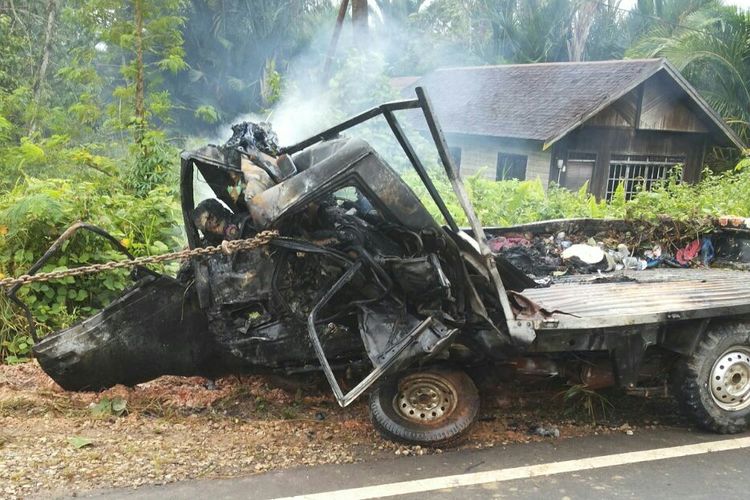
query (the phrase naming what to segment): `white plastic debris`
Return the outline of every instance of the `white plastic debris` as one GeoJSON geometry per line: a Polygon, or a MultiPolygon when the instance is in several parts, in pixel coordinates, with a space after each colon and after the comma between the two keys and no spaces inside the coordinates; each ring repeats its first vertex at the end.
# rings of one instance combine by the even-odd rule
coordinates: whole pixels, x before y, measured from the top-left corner
{"type": "Polygon", "coordinates": [[[600,247],[584,244],[573,244],[562,252],[561,257],[566,260],[576,257],[588,264],[596,264],[605,259],[605,253],[600,247]]]}

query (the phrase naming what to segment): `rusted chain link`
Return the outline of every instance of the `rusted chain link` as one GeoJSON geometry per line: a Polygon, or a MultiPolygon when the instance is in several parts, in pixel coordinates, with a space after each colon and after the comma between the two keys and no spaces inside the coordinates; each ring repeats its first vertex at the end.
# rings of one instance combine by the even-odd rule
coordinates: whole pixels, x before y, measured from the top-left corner
{"type": "Polygon", "coordinates": [[[23,285],[38,282],[44,282],[73,276],[77,276],[124,268],[139,266],[149,264],[156,264],[167,261],[186,259],[195,256],[204,256],[219,253],[231,254],[236,252],[254,249],[269,244],[279,233],[275,231],[262,231],[252,238],[239,240],[225,241],[220,245],[181,250],[156,256],[149,256],[119,261],[113,261],[74,268],[31,275],[24,275],[14,278],[7,278],[0,280],[0,288],[9,288],[19,284],[23,285]]]}

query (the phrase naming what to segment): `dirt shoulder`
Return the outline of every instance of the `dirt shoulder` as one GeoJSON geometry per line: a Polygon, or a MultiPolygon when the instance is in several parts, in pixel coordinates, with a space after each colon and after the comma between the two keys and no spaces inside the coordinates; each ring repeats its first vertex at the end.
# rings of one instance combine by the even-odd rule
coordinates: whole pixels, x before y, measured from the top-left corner
{"type": "MultiPolygon", "coordinates": [[[[443,453],[439,450],[399,445],[382,439],[371,427],[365,398],[342,410],[324,388],[315,384],[279,387],[277,379],[260,377],[230,377],[214,381],[199,378],[165,377],[132,388],[118,387],[100,393],[63,391],[33,363],[15,366],[0,366],[0,498],[66,495],[101,488],[160,484],[186,479],[241,476],[275,469],[329,463],[345,463],[390,458],[396,455],[443,453]]],[[[541,381],[524,384],[497,384],[485,379],[480,419],[461,448],[482,448],[502,444],[550,439],[537,434],[541,430],[559,430],[560,439],[596,433],[637,432],[639,428],[666,425],[684,425],[669,398],[645,399],[609,394],[602,398],[577,392],[566,399],[566,387],[557,382],[541,381]],[[593,424],[591,410],[598,421],[593,424]]]]}

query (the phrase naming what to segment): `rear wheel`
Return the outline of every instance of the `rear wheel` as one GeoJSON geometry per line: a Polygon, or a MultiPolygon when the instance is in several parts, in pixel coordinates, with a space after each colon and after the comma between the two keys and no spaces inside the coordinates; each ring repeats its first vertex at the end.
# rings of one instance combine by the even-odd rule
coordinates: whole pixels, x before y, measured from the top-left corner
{"type": "Polygon", "coordinates": [[[683,358],[678,366],[673,383],[676,395],[684,410],[704,428],[723,434],[742,432],[750,426],[750,330],[746,324],[726,324],[706,333],[691,356],[683,358]]]}
{"type": "Polygon", "coordinates": [[[370,409],[373,422],[378,431],[386,438],[405,443],[436,447],[455,443],[466,435],[475,418],[479,408],[479,396],[475,384],[464,372],[455,370],[430,370],[407,374],[401,377],[389,379],[380,384],[370,397],[370,409]]]}

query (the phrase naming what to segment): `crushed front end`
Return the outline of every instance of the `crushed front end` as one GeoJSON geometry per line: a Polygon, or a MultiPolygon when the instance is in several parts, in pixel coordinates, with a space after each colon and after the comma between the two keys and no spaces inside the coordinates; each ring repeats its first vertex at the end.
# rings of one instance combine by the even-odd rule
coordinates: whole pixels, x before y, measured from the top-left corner
{"type": "Polygon", "coordinates": [[[383,375],[446,360],[464,363],[484,357],[500,357],[531,338],[527,326],[513,321],[512,307],[505,292],[534,286],[532,281],[489,252],[479,224],[447,156],[445,144],[425,96],[418,92],[418,99],[381,105],[294,146],[279,149],[272,131],[266,124],[241,123],[233,127],[233,136],[227,143],[181,154],[181,200],[186,234],[190,249],[250,238],[270,229],[279,233],[268,245],[237,253],[194,256],[184,265],[178,279],[149,277],[93,318],[39,342],[35,350],[43,368],[67,389],[99,388],[118,383],[136,383],[164,374],[290,373],[323,370],[340,405],[348,405],[383,375]],[[473,226],[474,239],[459,230],[395,117],[395,111],[420,107],[428,120],[441,159],[473,226]],[[443,215],[446,225],[438,224],[400,175],[365,141],[340,136],[340,132],[380,114],[384,115],[400,145],[443,215]],[[334,373],[344,369],[360,372],[359,382],[345,391],[334,373]],[[197,203],[195,184],[210,187],[210,194],[197,203]]]}

